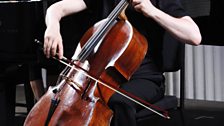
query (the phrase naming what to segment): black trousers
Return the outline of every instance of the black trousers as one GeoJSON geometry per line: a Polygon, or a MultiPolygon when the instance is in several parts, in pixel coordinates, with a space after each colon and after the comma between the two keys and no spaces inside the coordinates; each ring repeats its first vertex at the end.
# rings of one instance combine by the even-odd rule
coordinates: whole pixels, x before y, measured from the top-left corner
{"type": "MultiPolygon", "coordinates": [[[[113,110],[114,114],[111,122],[111,126],[135,126],[137,125],[135,116],[136,114],[139,110],[143,109],[143,107],[128,99],[124,97],[119,94],[115,93],[116,94],[113,94],[108,103],[109,107],[113,110]]],[[[133,79],[131,80],[125,84],[122,85],[121,88],[133,94],[138,97],[151,103],[153,103],[157,101],[163,97],[164,95],[164,84],[162,79],[160,84],[160,82],[154,82],[150,80],[146,79],[133,79]]]]}

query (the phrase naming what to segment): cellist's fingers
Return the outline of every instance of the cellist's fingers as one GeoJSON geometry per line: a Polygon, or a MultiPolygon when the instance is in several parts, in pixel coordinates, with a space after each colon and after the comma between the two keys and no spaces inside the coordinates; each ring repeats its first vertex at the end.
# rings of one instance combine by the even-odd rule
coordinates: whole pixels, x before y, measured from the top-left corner
{"type": "Polygon", "coordinates": [[[141,3],[141,0],[131,0],[131,5],[134,6],[135,6],[141,3]]]}
{"type": "Polygon", "coordinates": [[[45,37],[44,40],[44,48],[43,46],[44,53],[48,59],[50,57],[50,53],[51,45],[53,40],[48,37],[45,37]]]}
{"type": "Polygon", "coordinates": [[[132,0],[132,5],[136,11],[137,11],[141,13],[147,17],[149,17],[155,8],[152,4],[150,0],[132,0]]]}
{"type": "Polygon", "coordinates": [[[64,50],[63,52],[63,46],[62,41],[57,44],[58,50],[58,54],[57,54],[59,59],[62,59],[63,58],[63,54],[64,50]]]}
{"type": "Polygon", "coordinates": [[[50,50],[50,54],[53,58],[56,54],[58,49],[57,50],[58,44],[59,43],[61,42],[57,42],[61,40],[54,40],[52,43],[50,50]]]}

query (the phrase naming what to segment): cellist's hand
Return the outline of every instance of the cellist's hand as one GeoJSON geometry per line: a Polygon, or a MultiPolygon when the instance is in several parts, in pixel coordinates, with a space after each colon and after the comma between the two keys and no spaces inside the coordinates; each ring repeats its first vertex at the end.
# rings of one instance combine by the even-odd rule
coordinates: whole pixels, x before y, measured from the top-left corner
{"type": "Polygon", "coordinates": [[[60,25],[58,24],[59,25],[54,25],[48,26],[45,32],[44,39],[44,52],[47,58],[51,57],[52,55],[52,57],[57,55],[59,59],[62,59],[63,55],[63,49],[62,38],[60,32],[60,25]]]}
{"type": "Polygon", "coordinates": [[[153,10],[156,9],[155,6],[154,7],[150,0],[132,0],[131,5],[132,3],[132,5],[136,11],[140,12],[147,17],[151,17],[149,16],[152,15],[153,10]]]}

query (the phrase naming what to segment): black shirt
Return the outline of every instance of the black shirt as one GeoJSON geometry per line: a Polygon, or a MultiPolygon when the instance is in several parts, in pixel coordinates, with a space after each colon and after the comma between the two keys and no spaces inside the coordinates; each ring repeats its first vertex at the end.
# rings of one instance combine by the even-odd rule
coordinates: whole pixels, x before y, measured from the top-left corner
{"type": "MultiPolygon", "coordinates": [[[[154,78],[153,75],[162,75],[163,72],[162,67],[162,62],[163,64],[162,57],[163,43],[164,29],[160,26],[153,20],[149,18],[147,18],[139,12],[135,11],[133,7],[129,5],[127,9],[126,10],[126,15],[128,18],[128,20],[132,25],[134,27],[147,38],[149,45],[148,43],[149,46],[147,54],[140,67],[135,73],[132,78],[140,78],[153,79],[157,79],[159,78],[154,78]]],[[[116,1],[120,1],[118,0],[84,0],[88,8],[97,18],[96,20],[102,20],[100,19],[106,18],[116,5],[116,1]]],[[[180,17],[185,16],[187,15],[182,6],[179,0],[151,0],[152,4],[154,5],[161,10],[172,16],[176,17],[180,17]]]]}

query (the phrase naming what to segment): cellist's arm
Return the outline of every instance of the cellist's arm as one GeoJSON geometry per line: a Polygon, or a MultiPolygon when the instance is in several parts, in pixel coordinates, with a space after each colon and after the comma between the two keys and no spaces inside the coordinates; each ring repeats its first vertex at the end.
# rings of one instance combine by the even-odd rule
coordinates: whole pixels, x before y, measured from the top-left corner
{"type": "Polygon", "coordinates": [[[60,59],[61,59],[63,55],[63,51],[62,38],[60,32],[60,23],[59,23],[62,17],[64,17],[73,13],[76,13],[81,11],[87,8],[87,7],[84,1],[82,0],[62,0],[51,5],[47,10],[46,17],[45,19],[47,28],[45,32],[44,41],[44,52],[47,57],[54,56],[55,56],[57,52],[60,59]]]}
{"type": "Polygon", "coordinates": [[[150,0],[132,0],[132,4],[136,10],[144,14],[145,16],[150,18],[154,20],[159,23],[159,24],[176,38],[182,42],[189,44],[195,45],[199,45],[201,41],[202,38],[201,37],[200,31],[198,27],[194,21],[188,16],[184,16],[179,18],[173,17],[153,6],[150,0]]]}

